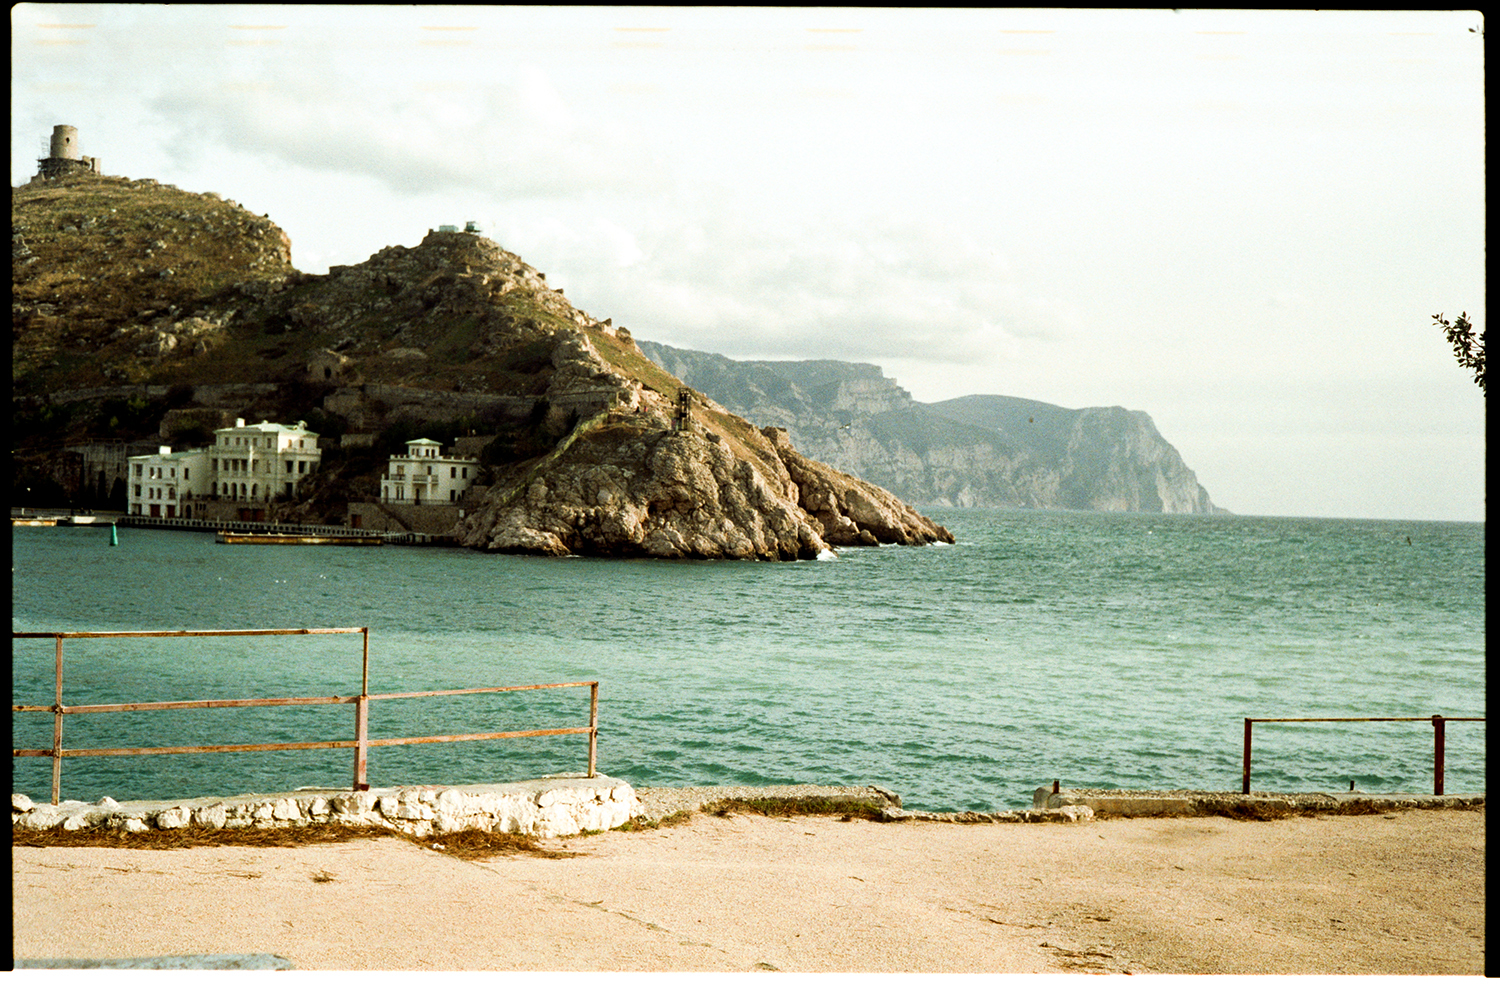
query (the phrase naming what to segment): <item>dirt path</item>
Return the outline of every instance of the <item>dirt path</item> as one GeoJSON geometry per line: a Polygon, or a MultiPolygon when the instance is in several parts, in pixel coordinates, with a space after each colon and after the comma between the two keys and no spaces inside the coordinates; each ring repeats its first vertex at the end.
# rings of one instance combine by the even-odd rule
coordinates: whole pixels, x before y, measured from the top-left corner
{"type": "Polygon", "coordinates": [[[1216,818],[1106,820],[1079,824],[960,825],[696,815],[685,826],[548,841],[548,846],[579,853],[569,858],[508,857],[469,863],[398,839],[270,849],[226,847],[155,851],[90,848],[13,848],[14,956],[31,959],[250,953],[281,954],[299,969],[902,972],[1069,972],[1480,975],[1484,968],[1484,812],[1423,810],[1379,815],[1242,822],[1216,818]]]}

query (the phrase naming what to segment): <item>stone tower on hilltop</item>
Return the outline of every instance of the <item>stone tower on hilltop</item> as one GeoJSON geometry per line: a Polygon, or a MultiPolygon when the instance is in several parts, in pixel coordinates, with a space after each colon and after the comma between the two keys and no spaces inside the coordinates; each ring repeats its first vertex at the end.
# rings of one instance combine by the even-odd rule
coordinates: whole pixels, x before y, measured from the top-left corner
{"type": "Polygon", "coordinates": [[[99,159],[80,155],[77,128],[69,125],[56,125],[51,136],[49,156],[38,160],[39,165],[38,178],[49,179],[76,173],[100,174],[99,159]]]}

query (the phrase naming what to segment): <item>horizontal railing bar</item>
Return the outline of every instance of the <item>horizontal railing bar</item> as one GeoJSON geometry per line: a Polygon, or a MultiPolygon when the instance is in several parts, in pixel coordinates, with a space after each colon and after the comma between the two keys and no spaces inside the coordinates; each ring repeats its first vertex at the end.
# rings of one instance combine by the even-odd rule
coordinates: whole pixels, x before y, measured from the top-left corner
{"type": "Polygon", "coordinates": [[[420,737],[412,738],[376,739],[366,741],[370,747],[481,740],[593,733],[594,728],[588,727],[573,728],[539,729],[535,730],[420,737]]]}
{"type": "Polygon", "coordinates": [[[343,704],[358,703],[359,696],[261,698],[182,701],[164,701],[112,704],[76,705],[65,705],[61,707],[32,705],[12,707],[13,712],[60,712],[66,714],[116,712],[276,706],[343,704]]]}
{"type": "Polygon", "coordinates": [[[48,639],[69,638],[200,637],[225,636],[307,635],[312,634],[353,634],[366,632],[365,628],[305,628],[301,629],[195,630],[128,631],[96,632],[12,632],[12,638],[41,638],[48,639]]]}
{"type": "MultiPolygon", "coordinates": [[[[62,757],[124,756],[132,755],[218,753],[289,750],[305,750],[354,747],[355,741],[332,741],[328,742],[295,742],[252,744],[177,746],[140,748],[63,749],[56,754],[62,757]]],[[[12,757],[24,757],[36,755],[51,757],[55,754],[49,750],[26,750],[14,749],[12,757]]]]}
{"type": "MultiPolygon", "coordinates": [[[[83,749],[64,749],[57,753],[47,749],[13,749],[13,757],[83,757],[246,752],[290,750],[341,749],[354,748],[359,742],[352,740],[338,741],[186,746],[175,746],[147,748],[83,749]]],[[[577,734],[593,732],[593,727],[579,727],[408,738],[373,739],[365,741],[369,747],[385,746],[577,734]]]]}
{"type": "Polygon", "coordinates": [[[460,689],[413,692],[370,694],[368,700],[374,700],[459,695],[485,693],[593,686],[597,685],[597,681],[585,682],[529,685],[498,687],[464,688],[460,689]]]}
{"type": "MultiPolygon", "coordinates": [[[[1328,718],[1244,718],[1250,723],[1326,722],[1415,722],[1432,723],[1433,717],[1330,717],[1328,718]]],[[[1444,721],[1486,721],[1484,717],[1440,717],[1444,721]]]]}
{"type": "MultiPolygon", "coordinates": [[[[358,703],[359,696],[336,696],[323,697],[258,698],[184,701],[160,701],[114,704],[64,705],[60,711],[65,714],[249,707],[342,704],[358,703]]],[[[489,687],[368,695],[367,700],[413,698],[593,686],[598,682],[546,684],[500,687],[489,687]]],[[[51,705],[12,705],[12,712],[58,712],[58,708],[51,705]]]]}

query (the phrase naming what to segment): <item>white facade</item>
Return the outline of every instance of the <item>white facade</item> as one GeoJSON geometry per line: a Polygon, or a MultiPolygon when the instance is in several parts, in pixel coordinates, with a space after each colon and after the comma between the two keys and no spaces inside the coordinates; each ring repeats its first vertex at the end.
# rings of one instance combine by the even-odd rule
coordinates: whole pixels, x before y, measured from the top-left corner
{"type": "Polygon", "coordinates": [[[190,498],[208,493],[211,482],[208,451],[203,449],[173,452],[170,446],[161,446],[156,454],[130,457],[128,461],[127,494],[127,509],[130,514],[169,518],[192,517],[190,498]]]}
{"type": "Polygon", "coordinates": [[[128,458],[127,511],[132,514],[167,518],[192,517],[191,497],[238,501],[269,501],[279,495],[294,495],[298,484],[317,469],[321,459],[316,433],[308,431],[302,423],[290,426],[266,422],[248,426],[239,418],[234,426],[217,430],[214,447],[175,452],[163,445],[156,454],[128,458]]]}
{"type": "Polygon", "coordinates": [[[237,419],[235,426],[215,430],[215,443],[210,452],[210,466],[213,476],[208,493],[221,499],[244,501],[268,501],[279,495],[294,495],[298,484],[316,470],[321,460],[316,434],[307,430],[302,422],[290,426],[264,421],[255,425],[246,425],[243,419],[237,419]]]}
{"type": "Polygon", "coordinates": [[[428,439],[408,441],[406,456],[391,455],[387,472],[381,479],[381,501],[385,503],[422,505],[423,504],[455,504],[478,476],[479,461],[473,458],[441,456],[441,444],[428,439]]]}

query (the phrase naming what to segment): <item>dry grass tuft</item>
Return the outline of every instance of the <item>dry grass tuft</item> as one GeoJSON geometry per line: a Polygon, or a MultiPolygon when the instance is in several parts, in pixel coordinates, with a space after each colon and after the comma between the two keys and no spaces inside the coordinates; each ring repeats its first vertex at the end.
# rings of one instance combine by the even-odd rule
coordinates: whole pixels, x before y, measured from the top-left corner
{"type": "Polygon", "coordinates": [[[802,816],[838,816],[845,822],[855,819],[864,819],[879,822],[887,822],[881,806],[866,800],[837,797],[812,796],[808,797],[766,797],[746,799],[734,798],[720,800],[705,804],[703,810],[718,816],[726,816],[733,812],[740,812],[775,817],[802,816]]]}
{"type": "Polygon", "coordinates": [[[659,819],[633,818],[613,829],[622,832],[635,832],[682,825],[690,821],[694,812],[690,810],[679,810],[659,819]]]}
{"type": "Polygon", "coordinates": [[[431,835],[425,838],[406,838],[413,842],[463,860],[477,860],[503,855],[525,855],[553,859],[576,857],[579,853],[553,850],[543,847],[536,837],[520,833],[468,830],[457,832],[431,835]]]}
{"type": "Polygon", "coordinates": [[[528,855],[549,858],[573,857],[574,853],[546,849],[534,835],[473,830],[418,837],[379,827],[355,827],[343,825],[317,824],[284,828],[219,828],[191,827],[133,833],[101,827],[76,830],[13,831],[13,846],[36,847],[95,847],[150,850],[166,850],[226,846],[267,848],[339,843],[364,839],[397,838],[468,861],[503,855],[528,855]]]}

